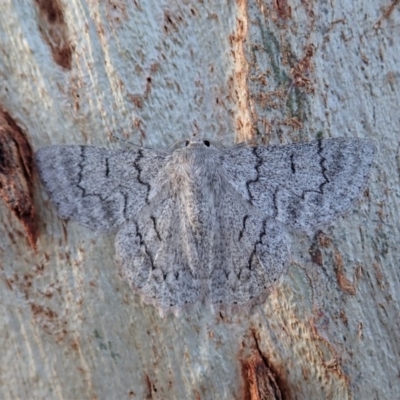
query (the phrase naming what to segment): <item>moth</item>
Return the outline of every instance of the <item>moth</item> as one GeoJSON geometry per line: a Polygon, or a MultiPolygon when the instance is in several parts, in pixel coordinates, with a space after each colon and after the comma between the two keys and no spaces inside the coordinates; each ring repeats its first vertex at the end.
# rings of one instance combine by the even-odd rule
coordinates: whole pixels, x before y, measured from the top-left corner
{"type": "Polygon", "coordinates": [[[116,231],[116,257],[132,287],[139,292],[144,300],[163,310],[176,309],[204,299],[213,304],[244,305],[264,295],[267,291],[287,269],[289,258],[285,229],[297,229],[310,234],[350,208],[366,184],[375,149],[373,144],[367,140],[339,138],[276,146],[253,146],[243,143],[227,149],[218,143],[207,140],[187,140],[169,150],[157,150],[142,148],[116,150],[87,146],[74,145],[42,147],[36,154],[38,170],[51,201],[56,206],[60,218],[73,219],[94,230],[116,231]]]}

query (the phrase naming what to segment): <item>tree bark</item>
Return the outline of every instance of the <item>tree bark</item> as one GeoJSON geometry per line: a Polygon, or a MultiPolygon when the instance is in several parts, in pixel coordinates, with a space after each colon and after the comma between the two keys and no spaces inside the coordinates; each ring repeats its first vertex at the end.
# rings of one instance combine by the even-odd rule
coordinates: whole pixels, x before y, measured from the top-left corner
{"type": "Polygon", "coordinates": [[[0,208],[0,398],[5,399],[145,399],[248,399],[267,398],[300,399],[377,399],[400,398],[399,354],[400,350],[399,213],[400,152],[399,148],[400,48],[398,29],[400,18],[398,1],[307,2],[298,0],[178,1],[113,0],[101,2],[48,0],[2,0],[0,7],[0,106],[9,120],[0,118],[4,131],[1,160],[8,159],[19,180],[13,204],[4,193],[0,208]],[[113,134],[137,144],[161,148],[192,135],[201,135],[227,144],[250,139],[272,144],[328,137],[357,137],[373,139],[378,150],[367,189],[354,209],[310,238],[300,233],[291,233],[292,261],[288,272],[263,304],[241,312],[215,312],[207,305],[198,305],[180,315],[161,318],[155,308],[141,304],[139,296],[129,288],[114,260],[114,237],[92,232],[71,221],[61,221],[47,199],[27,152],[18,147],[17,130],[35,150],[48,144],[89,144],[117,147],[125,145],[113,138],[113,134]],[[23,200],[36,211],[27,222],[13,205],[23,200]]]}

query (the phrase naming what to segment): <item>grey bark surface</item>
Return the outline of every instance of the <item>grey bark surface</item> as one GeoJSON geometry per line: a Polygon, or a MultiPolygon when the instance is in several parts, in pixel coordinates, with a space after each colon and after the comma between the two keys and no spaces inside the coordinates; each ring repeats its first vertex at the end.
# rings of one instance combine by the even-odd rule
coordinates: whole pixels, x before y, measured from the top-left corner
{"type": "Polygon", "coordinates": [[[378,150],[367,187],[355,208],[313,236],[290,231],[292,261],[287,275],[274,287],[265,302],[250,309],[217,312],[201,304],[163,319],[154,307],[141,304],[139,296],[130,289],[115,261],[114,236],[95,233],[71,221],[59,220],[36,176],[31,182],[39,225],[39,236],[34,250],[23,226],[4,202],[0,201],[0,398],[5,399],[147,399],[257,399],[268,391],[284,399],[375,399],[400,398],[399,357],[400,350],[399,211],[400,146],[399,141],[400,40],[398,34],[400,8],[397,1],[310,2],[294,1],[179,1],[31,2],[5,0],[0,4],[0,104],[25,134],[33,149],[56,144],[88,144],[118,148],[126,146],[112,134],[144,146],[164,148],[191,135],[201,135],[225,144],[252,139],[271,144],[335,137],[359,137],[373,140],[378,150]]]}

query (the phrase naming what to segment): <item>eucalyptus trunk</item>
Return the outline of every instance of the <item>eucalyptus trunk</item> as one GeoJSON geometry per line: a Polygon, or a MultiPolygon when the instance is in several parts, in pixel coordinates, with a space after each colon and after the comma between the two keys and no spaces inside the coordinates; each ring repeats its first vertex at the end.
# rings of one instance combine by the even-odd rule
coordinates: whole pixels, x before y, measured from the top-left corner
{"type": "Polygon", "coordinates": [[[398,2],[367,1],[311,2],[297,0],[181,1],[176,0],[48,1],[3,0],[0,5],[0,192],[0,204],[0,398],[4,399],[335,399],[400,399],[399,343],[400,317],[399,185],[400,163],[399,137],[400,21],[398,2]],[[53,144],[90,144],[115,148],[127,146],[121,139],[146,147],[163,148],[195,134],[230,145],[247,139],[266,144],[289,143],[329,137],[356,137],[373,139],[378,150],[367,187],[354,209],[311,237],[291,231],[291,261],[288,272],[263,303],[247,310],[216,312],[203,303],[163,319],[154,307],[142,304],[138,295],[131,290],[115,261],[114,236],[92,232],[71,221],[60,220],[47,198],[35,170],[32,154],[43,146],[53,144]]]}

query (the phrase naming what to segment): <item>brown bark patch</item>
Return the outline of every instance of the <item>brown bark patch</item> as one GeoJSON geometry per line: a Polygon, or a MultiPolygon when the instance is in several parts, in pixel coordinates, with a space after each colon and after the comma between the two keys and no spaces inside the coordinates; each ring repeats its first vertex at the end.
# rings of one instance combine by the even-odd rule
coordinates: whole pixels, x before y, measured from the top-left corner
{"type": "Polygon", "coordinates": [[[325,248],[326,248],[330,247],[332,243],[332,239],[322,232],[319,232],[317,236],[318,241],[319,245],[325,248]]]}
{"type": "Polygon", "coordinates": [[[339,286],[342,291],[347,293],[351,295],[355,295],[356,293],[356,288],[354,283],[349,280],[345,274],[344,269],[343,259],[341,254],[339,252],[335,252],[334,255],[334,264],[336,275],[337,281],[339,286]]]}
{"type": "Polygon", "coordinates": [[[20,221],[24,227],[30,244],[35,249],[38,232],[36,213],[33,200],[33,192],[32,188],[33,176],[33,159],[31,147],[23,132],[6,111],[0,105],[0,196],[5,202],[8,207],[20,221]]]}
{"type": "Polygon", "coordinates": [[[70,70],[72,62],[72,53],[73,49],[68,36],[68,31],[63,12],[62,3],[58,0],[35,0],[38,10],[38,26],[43,38],[51,50],[52,55],[55,62],[64,69],[70,70]]]}
{"type": "Polygon", "coordinates": [[[304,89],[306,93],[314,93],[313,83],[309,77],[314,68],[312,61],[315,52],[315,48],[313,44],[309,44],[305,50],[305,54],[302,60],[296,65],[291,69],[291,73],[293,81],[293,83],[296,87],[304,89]]]}
{"type": "Polygon", "coordinates": [[[323,256],[321,250],[313,243],[311,247],[309,249],[309,253],[311,257],[312,262],[320,266],[324,265],[323,264],[323,256]]]}
{"type": "Polygon", "coordinates": [[[258,353],[255,353],[242,363],[242,374],[245,385],[245,389],[244,400],[282,400],[282,395],[274,375],[263,359],[258,353]]]}
{"type": "Polygon", "coordinates": [[[243,343],[242,354],[240,357],[241,368],[243,383],[243,392],[242,399],[247,400],[289,400],[291,397],[288,389],[287,382],[279,367],[274,366],[265,355],[261,351],[259,345],[256,331],[252,330],[250,331],[248,338],[252,344],[249,346],[243,343]]]}
{"type": "Polygon", "coordinates": [[[289,5],[287,0],[275,0],[274,3],[274,5],[277,11],[280,18],[285,19],[285,20],[290,18],[291,16],[291,8],[289,5]]]}

